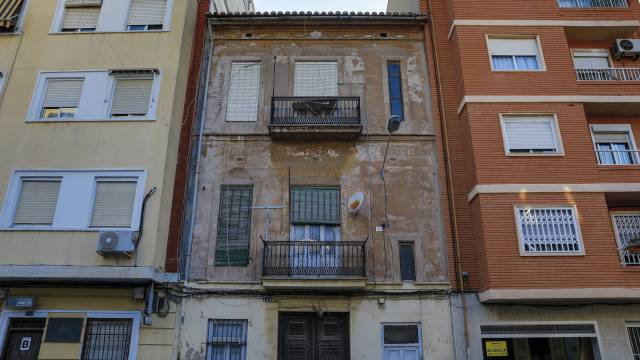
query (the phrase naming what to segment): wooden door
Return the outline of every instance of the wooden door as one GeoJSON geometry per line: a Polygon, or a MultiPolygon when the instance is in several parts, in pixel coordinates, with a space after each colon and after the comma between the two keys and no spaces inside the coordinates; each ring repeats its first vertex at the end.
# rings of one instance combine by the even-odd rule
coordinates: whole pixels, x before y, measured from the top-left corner
{"type": "Polygon", "coordinates": [[[302,313],[298,314],[289,313],[280,315],[279,328],[279,360],[349,360],[348,337],[349,333],[348,320],[348,314],[325,314],[322,318],[315,314],[302,313]]]}
{"type": "Polygon", "coordinates": [[[12,319],[8,327],[7,339],[1,359],[6,360],[37,360],[39,353],[42,340],[45,323],[45,319],[12,319]]]}

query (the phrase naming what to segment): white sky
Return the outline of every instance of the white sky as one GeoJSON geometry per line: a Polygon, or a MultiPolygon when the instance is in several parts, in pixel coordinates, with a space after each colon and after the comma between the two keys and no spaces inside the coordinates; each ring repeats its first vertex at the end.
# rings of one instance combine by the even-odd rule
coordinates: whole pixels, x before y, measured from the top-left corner
{"type": "Polygon", "coordinates": [[[344,11],[362,11],[377,12],[386,11],[387,4],[387,0],[255,0],[256,11],[344,11]]]}

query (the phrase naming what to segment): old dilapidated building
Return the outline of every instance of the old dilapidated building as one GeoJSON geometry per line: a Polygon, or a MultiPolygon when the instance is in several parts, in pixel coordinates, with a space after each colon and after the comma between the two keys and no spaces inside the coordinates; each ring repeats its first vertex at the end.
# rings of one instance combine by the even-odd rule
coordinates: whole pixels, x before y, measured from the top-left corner
{"type": "Polygon", "coordinates": [[[187,232],[186,282],[193,297],[182,302],[183,324],[180,352],[189,359],[452,359],[452,349],[447,250],[443,234],[428,65],[425,49],[424,18],[418,15],[261,13],[255,14],[214,14],[210,18],[201,91],[205,96],[193,146],[198,151],[194,201],[194,223],[182,230],[187,232]]]}

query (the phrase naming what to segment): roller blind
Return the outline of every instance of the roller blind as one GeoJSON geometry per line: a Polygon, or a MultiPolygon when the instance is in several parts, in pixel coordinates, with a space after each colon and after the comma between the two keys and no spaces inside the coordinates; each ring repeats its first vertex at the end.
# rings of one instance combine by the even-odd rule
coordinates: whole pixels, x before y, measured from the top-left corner
{"type": "Polygon", "coordinates": [[[77,108],[79,104],[82,90],[84,82],[84,78],[67,79],[49,78],[47,81],[44,99],[43,103],[43,107],[48,108],[60,108],[64,107],[73,108],[77,108]]]}
{"type": "Polygon", "coordinates": [[[62,26],[62,30],[69,29],[95,29],[97,26],[101,8],[99,7],[68,7],[65,9],[64,20],[62,26]]]}
{"type": "Polygon", "coordinates": [[[557,151],[558,147],[556,141],[553,122],[552,118],[522,117],[504,117],[504,124],[507,144],[510,151],[515,150],[550,150],[557,151]]]}
{"type": "Polygon", "coordinates": [[[122,227],[127,228],[132,226],[131,222],[133,213],[137,184],[137,180],[129,180],[125,181],[117,180],[97,180],[96,186],[93,211],[91,221],[91,227],[122,227]]]}
{"type": "Polygon", "coordinates": [[[260,69],[261,67],[259,62],[240,62],[232,64],[230,86],[228,96],[227,112],[226,121],[257,121],[257,115],[259,99],[260,85],[260,69]]]}
{"type": "Polygon", "coordinates": [[[146,116],[149,110],[153,83],[153,79],[135,79],[117,78],[112,104],[111,113],[112,116],[146,116]]]}
{"type": "Polygon", "coordinates": [[[338,67],[336,62],[296,62],[295,68],[294,96],[338,96],[338,67]]]}
{"type": "Polygon", "coordinates": [[[488,38],[488,48],[491,55],[503,55],[538,56],[538,43],[536,38],[488,38]]]}
{"type": "Polygon", "coordinates": [[[66,0],[65,5],[67,7],[89,7],[87,6],[100,7],[102,4],[102,0],[66,0]]]}
{"type": "Polygon", "coordinates": [[[216,256],[216,266],[247,266],[249,259],[249,248],[251,224],[252,187],[248,186],[222,186],[221,193],[217,229],[216,256]]]}
{"type": "Polygon", "coordinates": [[[580,69],[603,69],[610,68],[609,57],[608,51],[574,51],[573,56],[575,68],[580,69]]]}
{"type": "Polygon", "coordinates": [[[18,225],[52,225],[56,209],[61,181],[53,179],[22,179],[20,193],[14,217],[13,224],[18,225]]]}
{"type": "Polygon", "coordinates": [[[128,25],[159,25],[163,24],[167,5],[167,0],[132,0],[129,15],[128,25]]]}
{"type": "Polygon", "coordinates": [[[340,188],[335,188],[298,187],[291,190],[291,202],[290,206],[291,216],[291,223],[298,225],[310,224],[323,225],[341,225],[341,219],[340,188]]]}
{"type": "Polygon", "coordinates": [[[629,143],[629,137],[628,133],[624,132],[606,132],[602,133],[594,133],[595,143],[629,143]]]}

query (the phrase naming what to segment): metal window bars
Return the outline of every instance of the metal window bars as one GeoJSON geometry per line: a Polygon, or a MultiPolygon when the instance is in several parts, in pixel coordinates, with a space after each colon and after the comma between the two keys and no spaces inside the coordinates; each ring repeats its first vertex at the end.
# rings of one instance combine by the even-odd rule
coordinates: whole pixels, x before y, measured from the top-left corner
{"type": "Polygon", "coordinates": [[[640,68],[596,68],[592,69],[575,69],[577,78],[580,81],[640,81],[640,68]]]}
{"type": "Polygon", "coordinates": [[[209,320],[208,345],[208,360],[246,360],[247,331],[247,320],[229,320],[214,319],[209,320]]]}
{"type": "Polygon", "coordinates": [[[628,0],[559,0],[558,3],[560,8],[629,8],[628,0]]]}
{"type": "Polygon", "coordinates": [[[272,97],[272,104],[271,125],[282,126],[356,126],[361,124],[360,107],[360,97],[272,97]]]}
{"type": "Polygon", "coordinates": [[[629,337],[633,354],[633,360],[640,360],[640,325],[627,325],[627,330],[629,337]]]}
{"type": "Polygon", "coordinates": [[[640,164],[640,151],[636,150],[595,150],[597,157],[599,165],[636,165],[640,164]]]}
{"type": "Polygon", "coordinates": [[[623,265],[632,266],[636,266],[640,265],[640,213],[638,214],[617,214],[613,216],[614,223],[621,261],[623,265]]]}
{"type": "Polygon", "coordinates": [[[582,251],[578,226],[575,214],[573,208],[565,207],[558,207],[556,208],[521,208],[517,210],[522,249],[524,253],[578,253],[582,251]]]}
{"type": "Polygon", "coordinates": [[[93,319],[89,318],[86,323],[86,327],[81,360],[128,360],[130,348],[132,329],[132,319],[93,319]]]}

